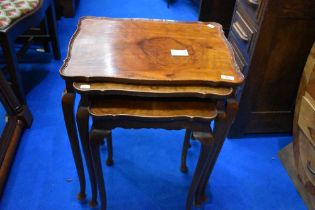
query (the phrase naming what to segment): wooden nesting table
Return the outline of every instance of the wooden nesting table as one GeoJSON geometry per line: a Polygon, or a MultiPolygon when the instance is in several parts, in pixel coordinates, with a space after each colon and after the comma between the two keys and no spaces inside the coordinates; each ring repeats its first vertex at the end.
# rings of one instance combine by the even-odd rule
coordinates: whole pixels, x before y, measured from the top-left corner
{"type": "MultiPolygon", "coordinates": [[[[96,205],[97,186],[102,187],[102,180],[95,181],[95,173],[101,170],[92,161],[98,157],[91,156],[91,144],[88,143],[89,135],[88,119],[89,115],[110,134],[110,129],[117,127],[128,127],[128,117],[119,122],[120,124],[108,124],[100,121],[114,123],[114,121],[106,121],[106,117],[113,114],[118,115],[117,111],[131,114],[135,111],[142,116],[146,116],[148,112],[142,110],[147,107],[139,101],[145,101],[153,113],[162,107],[164,115],[174,114],[166,103],[184,107],[193,107],[196,113],[203,113],[201,109],[205,107],[213,107],[204,113],[215,120],[214,130],[210,132],[213,136],[213,141],[204,156],[198,160],[204,165],[197,170],[199,174],[194,180],[187,199],[186,209],[190,209],[193,198],[198,205],[205,200],[205,189],[211,172],[228,131],[233,121],[237,108],[237,103],[234,99],[234,89],[243,82],[243,76],[236,65],[232,51],[223,34],[222,27],[215,23],[187,22],[179,22],[159,20],[98,18],[94,17],[84,17],[79,22],[78,27],[70,42],[67,57],[59,73],[66,82],[66,88],[62,97],[62,104],[65,122],[80,182],[80,187],[79,199],[85,199],[85,180],[82,159],[78,139],[74,114],[74,102],[76,92],[82,96],[77,113],[77,119],[81,143],[89,174],[92,192],[91,206],[96,205]],[[118,104],[124,102],[125,107],[116,110],[118,104]],[[130,100],[130,109],[127,107],[130,100]],[[115,110],[111,110],[114,106],[115,110]]],[[[102,209],[106,208],[105,200],[101,198],[102,209]]],[[[192,122],[196,116],[190,116],[192,122]]],[[[186,113],[176,113],[180,116],[186,113]]],[[[91,141],[95,138],[91,137],[91,141]]]]}

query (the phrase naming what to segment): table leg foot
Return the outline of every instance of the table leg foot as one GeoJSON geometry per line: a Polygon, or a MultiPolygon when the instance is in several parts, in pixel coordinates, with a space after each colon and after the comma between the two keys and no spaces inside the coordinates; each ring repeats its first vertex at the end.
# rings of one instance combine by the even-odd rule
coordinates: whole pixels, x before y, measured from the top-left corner
{"type": "Polygon", "coordinates": [[[97,207],[98,203],[97,204],[97,200],[92,200],[89,202],[89,206],[92,208],[93,208],[97,207]]]}
{"type": "Polygon", "coordinates": [[[183,173],[187,173],[188,172],[188,168],[185,164],[185,166],[181,166],[180,171],[183,173]]]}
{"type": "Polygon", "coordinates": [[[85,201],[86,199],[86,193],[84,192],[79,192],[77,195],[77,199],[80,201],[85,201]]]}

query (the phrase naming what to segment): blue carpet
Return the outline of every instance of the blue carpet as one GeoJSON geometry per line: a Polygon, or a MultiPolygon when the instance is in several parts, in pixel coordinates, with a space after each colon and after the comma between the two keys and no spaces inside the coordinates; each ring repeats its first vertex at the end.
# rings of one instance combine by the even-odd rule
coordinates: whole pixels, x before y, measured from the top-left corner
{"type": "MultiPolygon", "coordinates": [[[[76,174],[61,110],[61,94],[64,88],[64,82],[57,73],[62,62],[53,60],[46,64],[25,64],[21,65],[29,106],[34,116],[34,122],[31,129],[25,132],[21,141],[0,205],[0,209],[9,210],[21,210],[90,209],[86,202],[80,203],[75,199],[79,189],[78,178],[76,174]]],[[[148,210],[163,209],[184,209],[186,194],[191,181],[193,169],[196,163],[199,146],[198,142],[193,142],[188,157],[189,172],[183,175],[179,170],[181,148],[184,135],[184,131],[146,130],[130,130],[116,129],[113,133],[114,159],[115,165],[110,168],[103,165],[108,197],[108,209],[148,210]]],[[[277,152],[292,140],[291,136],[272,136],[274,137],[248,138],[236,140],[227,140],[220,155],[207,189],[209,200],[201,209],[220,209],[225,210],[248,209],[272,209],[295,210],[306,208],[281,164],[277,156],[277,152]]],[[[197,19],[197,10],[189,0],[179,0],[168,9],[164,0],[117,0],[113,1],[97,0],[81,0],[75,19],[62,19],[57,22],[62,53],[62,58],[65,58],[69,40],[75,29],[79,17],[87,15],[114,17],[137,17],[182,20],[188,20],[192,21],[197,19]]],[[[107,150],[102,148],[102,158],[105,162],[107,150]]],[[[89,184],[87,186],[88,198],[90,198],[89,184]]]]}

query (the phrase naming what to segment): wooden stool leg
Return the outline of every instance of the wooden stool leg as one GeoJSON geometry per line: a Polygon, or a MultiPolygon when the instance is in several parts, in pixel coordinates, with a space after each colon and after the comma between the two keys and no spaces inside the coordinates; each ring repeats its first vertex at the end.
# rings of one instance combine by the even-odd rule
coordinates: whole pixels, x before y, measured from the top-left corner
{"type": "Polygon", "coordinates": [[[224,142],[224,141],[235,118],[238,108],[238,104],[236,100],[234,99],[229,99],[227,103],[226,112],[227,113],[219,114],[215,121],[214,141],[215,141],[213,149],[210,153],[213,153],[210,160],[208,162],[207,160],[207,165],[203,176],[196,192],[195,201],[196,206],[201,204],[201,203],[206,201],[207,199],[205,192],[206,187],[208,183],[209,178],[211,175],[212,171],[217,159],[224,142]]]}
{"type": "Polygon", "coordinates": [[[80,191],[77,197],[78,197],[79,200],[85,200],[86,196],[85,191],[85,187],[86,187],[84,171],[81,154],[80,149],[78,142],[78,138],[77,134],[75,121],[74,116],[74,107],[75,93],[65,90],[62,97],[62,106],[64,117],[65,122],[70,143],[73,156],[75,163],[76,169],[78,174],[80,185],[80,191]]]}
{"type": "Polygon", "coordinates": [[[59,43],[57,32],[56,21],[54,4],[52,3],[48,8],[46,12],[47,21],[48,25],[49,33],[52,45],[53,51],[53,52],[55,59],[59,60],[61,57],[59,43]]]}
{"type": "Polygon", "coordinates": [[[112,139],[112,132],[110,131],[106,131],[108,132],[106,136],[107,144],[108,153],[108,157],[106,162],[107,166],[112,166],[114,164],[113,159],[113,154],[112,139]]]}
{"type": "Polygon", "coordinates": [[[75,0],[61,0],[62,5],[63,15],[65,17],[74,17],[76,12],[76,7],[75,0]]]}
{"type": "Polygon", "coordinates": [[[182,150],[181,163],[181,169],[180,167],[181,172],[186,173],[188,170],[186,162],[187,154],[189,148],[190,142],[191,132],[192,134],[191,130],[187,129],[186,129],[184,141],[182,150]]]}
{"type": "Polygon", "coordinates": [[[25,104],[26,102],[24,94],[23,86],[18,67],[18,61],[16,53],[14,47],[14,42],[11,38],[6,35],[5,34],[2,38],[2,47],[4,55],[6,62],[6,69],[10,76],[11,84],[12,82],[12,87],[15,93],[22,104],[25,104]]]}
{"type": "Polygon", "coordinates": [[[95,172],[97,180],[98,189],[99,189],[100,198],[101,206],[101,210],[105,210],[106,208],[106,193],[105,186],[102,169],[100,155],[100,144],[102,140],[103,139],[104,139],[106,135],[106,131],[95,129],[93,125],[91,130],[89,142],[90,144],[91,152],[93,159],[93,165],[95,172]]]}
{"type": "MultiPolygon", "coordinates": [[[[48,30],[47,19],[46,16],[40,24],[40,27],[41,33],[45,34],[43,35],[47,35],[49,34],[48,30]]],[[[44,51],[46,52],[50,52],[50,48],[49,41],[45,40],[41,43],[43,43],[44,51]]]]}
{"type": "Polygon", "coordinates": [[[89,175],[92,193],[92,198],[89,204],[91,207],[95,207],[97,204],[97,186],[96,179],[93,167],[92,157],[88,141],[89,136],[88,131],[88,129],[89,115],[87,106],[84,106],[82,102],[84,100],[81,100],[79,106],[76,116],[79,134],[80,134],[81,143],[85,158],[88,171],[89,175]]]}
{"type": "Polygon", "coordinates": [[[211,147],[213,142],[213,138],[210,132],[198,132],[194,133],[195,138],[201,142],[201,149],[198,162],[195,170],[191,186],[189,190],[186,202],[186,210],[190,210],[192,206],[194,200],[194,196],[198,186],[199,186],[206,165],[206,161],[209,159],[211,147]]]}

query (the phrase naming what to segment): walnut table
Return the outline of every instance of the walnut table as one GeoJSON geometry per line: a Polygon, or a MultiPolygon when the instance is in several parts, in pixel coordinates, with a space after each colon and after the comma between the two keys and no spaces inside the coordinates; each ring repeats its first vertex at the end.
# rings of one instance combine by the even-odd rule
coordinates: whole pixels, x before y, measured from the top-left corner
{"type": "Polygon", "coordinates": [[[243,77],[236,64],[230,47],[223,34],[222,27],[215,23],[187,22],[178,22],[159,20],[98,18],[94,17],[85,17],[80,20],[77,29],[70,42],[67,58],[59,72],[66,83],[66,89],[63,96],[63,108],[65,121],[81,185],[80,195],[85,195],[85,182],[74,117],[74,105],[75,92],[79,92],[82,98],[77,115],[81,142],[87,163],[92,189],[92,204],[96,204],[96,184],[90,148],[88,141],[88,109],[92,98],[100,98],[107,97],[107,100],[112,100],[107,95],[124,98],[128,96],[143,98],[140,100],[153,100],[158,97],[170,101],[180,98],[192,100],[211,100],[218,111],[215,119],[214,142],[210,152],[212,153],[201,173],[201,177],[194,192],[196,204],[200,204],[205,198],[204,191],[213,167],[237,109],[237,104],[234,98],[234,89],[243,82],[243,77]]]}

